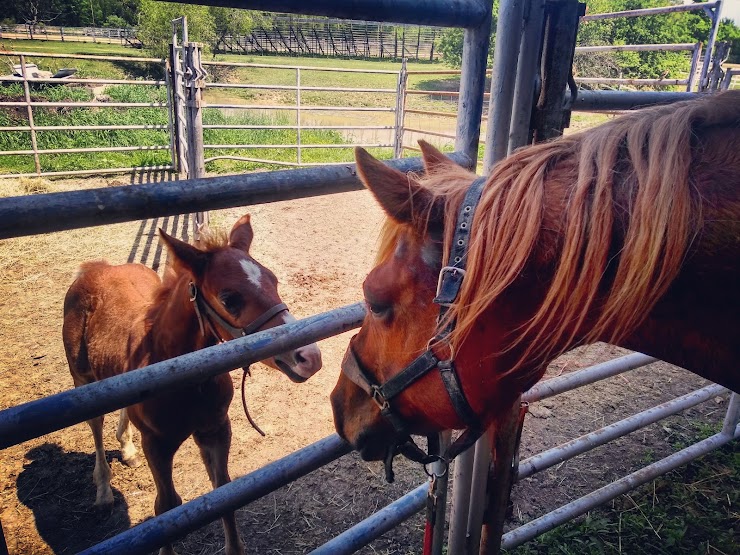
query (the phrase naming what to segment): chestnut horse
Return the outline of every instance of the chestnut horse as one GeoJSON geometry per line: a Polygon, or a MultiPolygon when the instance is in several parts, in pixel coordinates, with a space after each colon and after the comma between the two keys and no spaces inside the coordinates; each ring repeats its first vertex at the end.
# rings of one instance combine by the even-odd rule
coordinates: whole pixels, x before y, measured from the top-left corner
{"type": "MultiPolygon", "coordinates": [[[[204,251],[159,231],[168,249],[170,263],[163,281],[150,269],[137,263],[113,266],[101,261],[85,263],[64,299],[63,341],[75,386],[86,384],[219,343],[223,340],[294,321],[278,296],[276,276],[248,254],[254,233],[247,214],[235,223],[228,237],[203,238],[204,251]]],[[[173,457],[180,446],[191,434],[198,446],[212,484],[217,487],[229,482],[228,463],[231,435],[228,409],[233,396],[233,384],[230,374],[223,373],[195,385],[182,386],[121,410],[117,432],[123,463],[132,466],[138,465],[129,419],[141,433],[142,448],[153,476],[157,491],[154,510],[157,515],[181,504],[172,479],[173,457]]],[[[264,362],[283,371],[295,382],[305,381],[322,366],[319,348],[314,344],[286,352],[264,362]]],[[[109,505],[114,502],[110,485],[111,471],[106,460],[102,434],[104,416],[88,420],[94,436],[96,460],[93,476],[97,488],[96,505],[109,505]]],[[[227,555],[244,553],[233,513],[223,518],[227,555]]],[[[170,545],[161,548],[160,555],[175,553],[170,545]]]]}
{"type": "Polygon", "coordinates": [[[456,410],[443,382],[441,364],[405,387],[390,400],[378,397],[372,386],[387,383],[418,357],[433,353],[438,360],[454,360],[463,397],[480,428],[503,423],[519,396],[541,378],[550,360],[576,346],[601,340],[658,357],[740,392],[740,288],[740,93],[736,91],[671,105],[640,110],[587,131],[521,149],[495,166],[486,182],[469,231],[466,269],[459,292],[439,324],[440,306],[433,303],[442,266],[454,265],[449,254],[464,196],[476,177],[425,143],[421,144],[427,176],[421,178],[391,169],[358,148],[356,152],[358,174],[388,215],[375,267],[363,284],[368,311],[361,328],[348,347],[339,380],[331,396],[336,430],[367,459],[381,459],[404,441],[392,420],[402,421],[408,433],[428,434],[447,429],[471,429],[456,410]],[[450,323],[455,327],[444,340],[432,339],[450,323]],[[392,419],[380,412],[394,412],[392,419]]]}

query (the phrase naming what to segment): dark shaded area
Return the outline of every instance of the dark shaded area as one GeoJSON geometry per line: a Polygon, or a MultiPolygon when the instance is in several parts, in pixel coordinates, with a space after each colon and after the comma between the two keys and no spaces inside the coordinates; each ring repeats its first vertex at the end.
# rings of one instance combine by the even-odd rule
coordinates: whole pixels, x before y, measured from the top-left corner
{"type": "MultiPolygon", "coordinates": [[[[96,490],[92,477],[95,461],[95,455],[76,452],[65,452],[59,445],[47,443],[27,451],[26,456],[31,462],[27,463],[17,479],[17,494],[19,500],[33,511],[38,532],[55,553],[62,554],[79,552],[130,527],[128,505],[120,491],[113,487],[114,503],[111,509],[99,509],[94,507],[96,490]]],[[[120,459],[120,451],[107,451],[107,460],[120,459]]]]}

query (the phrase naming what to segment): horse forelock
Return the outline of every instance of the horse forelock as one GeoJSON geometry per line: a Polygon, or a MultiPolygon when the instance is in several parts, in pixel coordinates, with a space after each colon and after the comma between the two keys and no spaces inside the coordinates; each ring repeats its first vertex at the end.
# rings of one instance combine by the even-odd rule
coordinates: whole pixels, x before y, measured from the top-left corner
{"type": "MultiPolygon", "coordinates": [[[[695,189],[690,175],[696,138],[706,130],[717,126],[740,127],[740,92],[729,92],[706,99],[647,109],[613,120],[600,127],[520,150],[493,167],[472,224],[466,276],[458,300],[447,315],[457,323],[450,340],[452,348],[457,350],[476,322],[533,264],[550,265],[551,279],[534,314],[526,315],[506,349],[521,345],[522,354],[511,373],[524,365],[537,368],[578,341],[585,343],[601,340],[617,343],[636,330],[677,276],[690,243],[701,228],[701,196],[695,189]]],[[[450,168],[433,173],[421,182],[433,193],[445,196],[445,259],[449,252],[458,211],[472,174],[450,168]]],[[[396,242],[403,236],[418,234],[419,227],[388,220],[382,233],[378,259],[380,263],[393,255],[396,242]]]]}

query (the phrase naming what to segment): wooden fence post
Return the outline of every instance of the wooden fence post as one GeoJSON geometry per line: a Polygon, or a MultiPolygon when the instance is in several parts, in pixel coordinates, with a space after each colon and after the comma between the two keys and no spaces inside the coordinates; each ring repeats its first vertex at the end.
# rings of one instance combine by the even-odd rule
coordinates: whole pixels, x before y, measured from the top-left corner
{"type": "MultiPolygon", "coordinates": [[[[197,44],[191,42],[184,46],[184,65],[186,104],[187,134],[188,146],[188,179],[196,179],[205,177],[204,144],[202,115],[203,99],[202,90],[205,86],[205,79],[207,75],[202,65],[202,48],[197,44]]],[[[193,233],[195,241],[199,241],[202,234],[208,227],[208,212],[196,212],[193,216],[193,233]]]]}
{"type": "Polygon", "coordinates": [[[405,113],[406,94],[408,77],[408,73],[406,65],[406,60],[404,57],[398,79],[396,95],[395,120],[394,131],[394,158],[401,158],[403,155],[403,141],[404,135],[405,113]]]}

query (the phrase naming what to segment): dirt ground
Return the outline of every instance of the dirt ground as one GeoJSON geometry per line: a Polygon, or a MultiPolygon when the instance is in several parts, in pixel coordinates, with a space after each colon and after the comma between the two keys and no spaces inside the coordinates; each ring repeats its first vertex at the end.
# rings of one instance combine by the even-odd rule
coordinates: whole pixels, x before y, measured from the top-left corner
{"type": "MultiPolygon", "coordinates": [[[[156,266],[165,262],[155,233],[158,226],[185,238],[189,235],[188,218],[181,216],[2,241],[0,254],[0,409],[72,388],[61,341],[62,300],[80,261],[101,258],[117,263],[134,261],[156,266]]],[[[116,417],[106,419],[106,438],[116,505],[108,512],[93,511],[93,442],[87,425],[81,424],[5,450],[0,459],[0,516],[10,554],[74,553],[152,516],[155,490],[146,464],[135,470],[121,465],[115,434],[116,417]]],[[[227,228],[242,214],[250,211],[255,232],[252,254],[279,276],[281,296],[299,318],[360,300],[361,284],[372,263],[382,216],[369,194],[363,191],[211,213],[212,225],[227,228]]],[[[237,512],[238,523],[250,554],[304,554],[423,481],[422,469],[402,462],[396,463],[397,483],[386,485],[380,464],[362,462],[353,453],[237,512]]],[[[347,334],[321,342],[325,368],[305,384],[295,385],[278,372],[256,364],[246,392],[252,415],[268,435],[263,439],[248,424],[238,402],[230,410],[234,432],[230,463],[232,477],[241,476],[334,432],[328,396],[339,373],[339,362],[349,338],[347,334]]],[[[513,524],[528,520],[673,450],[675,439],[693,431],[697,424],[719,422],[727,400],[723,397],[533,477],[515,487],[513,524]]],[[[522,445],[522,458],[700,386],[705,381],[674,367],[661,363],[537,404],[527,419],[522,445]]],[[[185,502],[211,489],[194,443],[189,439],[175,458],[175,483],[185,502]]],[[[411,554],[421,551],[422,521],[419,515],[362,553],[411,554]]],[[[596,345],[564,355],[550,366],[550,375],[567,373],[625,352],[612,346],[596,345]]],[[[190,535],[176,546],[182,554],[214,554],[223,548],[221,523],[214,523],[190,535]]],[[[54,182],[54,190],[123,184],[122,178],[79,182],[54,182]]],[[[240,389],[241,372],[232,372],[236,390],[240,389]]]]}

